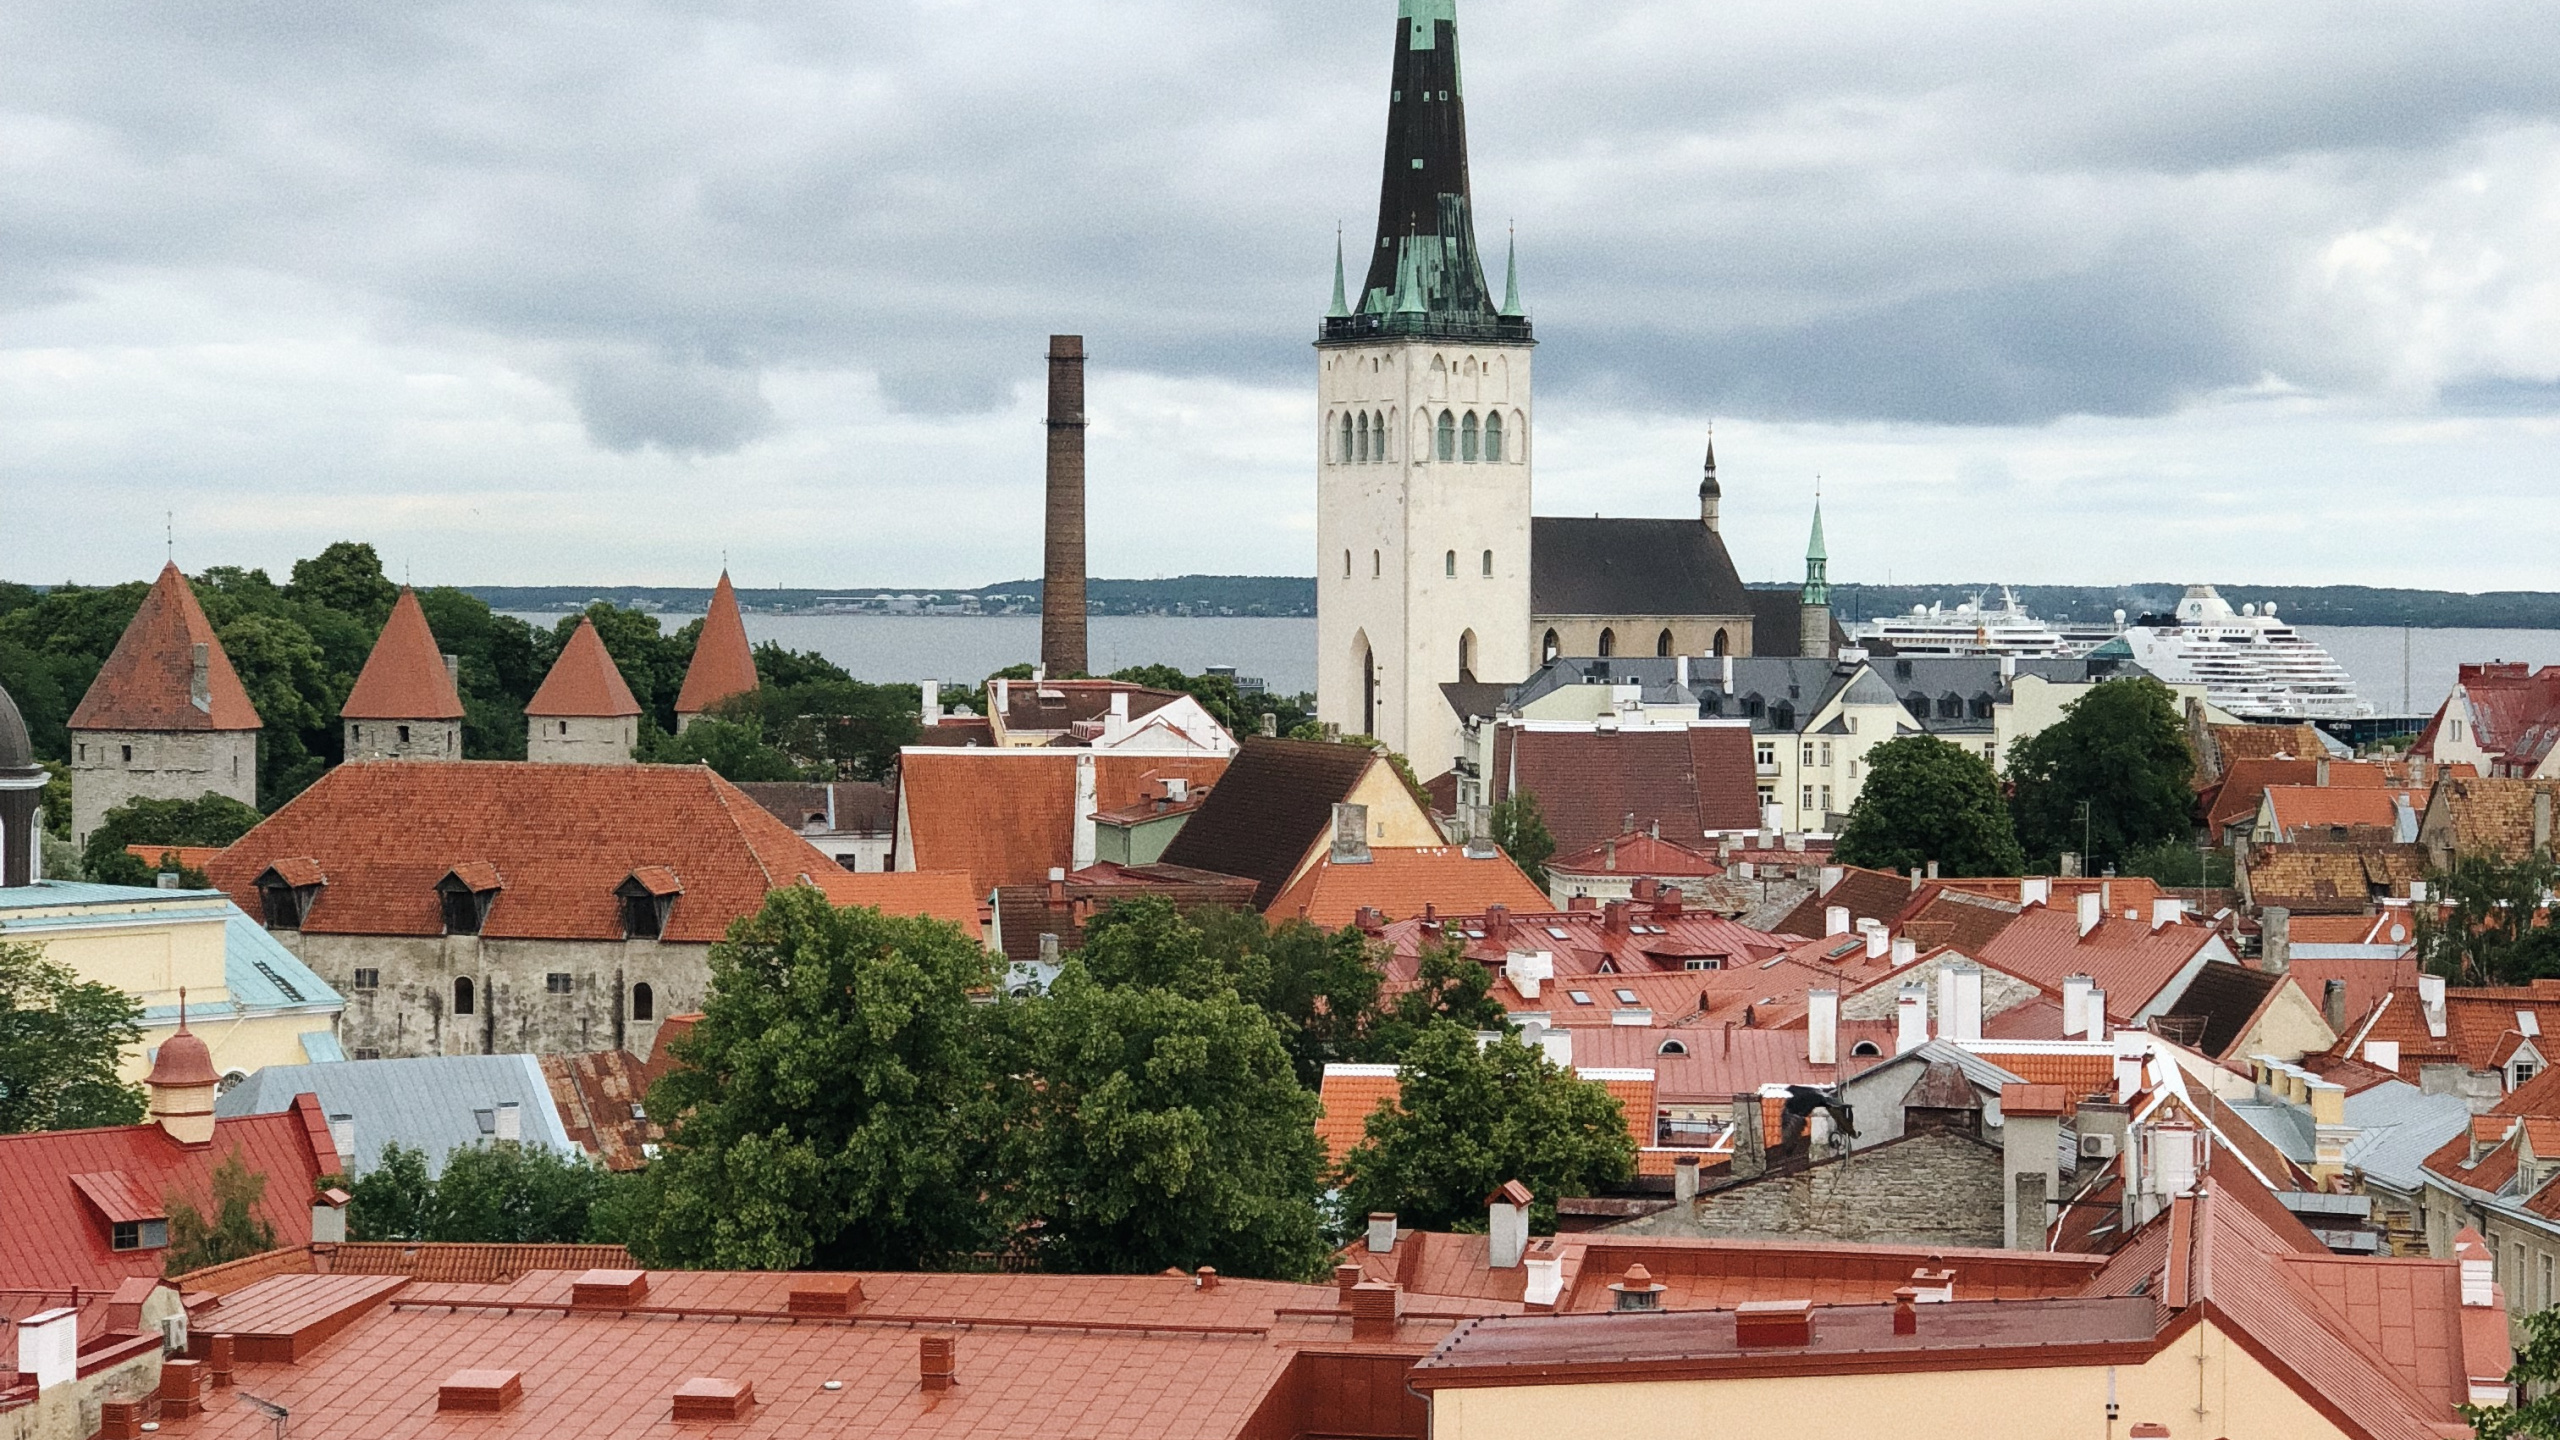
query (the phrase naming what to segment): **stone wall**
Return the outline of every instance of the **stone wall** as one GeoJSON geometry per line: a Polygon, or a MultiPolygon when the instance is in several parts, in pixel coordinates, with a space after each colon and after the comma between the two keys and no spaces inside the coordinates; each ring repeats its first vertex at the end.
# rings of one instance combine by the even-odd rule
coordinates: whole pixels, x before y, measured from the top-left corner
{"type": "Polygon", "coordinates": [[[670,1015],[701,1009],[708,987],[707,945],[650,941],[516,940],[464,936],[408,937],[277,934],[291,949],[346,998],[339,1040],[351,1058],[367,1051],[384,1058],[483,1053],[578,1053],[624,1049],[648,1054],[659,1023],[670,1015]],[[457,980],[470,981],[471,1014],[456,1015],[457,980]],[[637,986],[649,986],[650,1017],[636,1015],[637,986]],[[567,976],[565,993],[551,990],[552,975],[567,976]],[[371,987],[357,984],[359,970],[370,971],[371,987]]]}
{"type": "Polygon", "coordinates": [[[434,761],[459,760],[463,758],[461,722],[451,720],[344,720],[344,753],[348,760],[401,760],[434,761]]]}
{"type": "Polygon", "coordinates": [[[99,730],[73,733],[73,843],[82,847],[110,811],[141,798],[193,801],[210,791],[254,806],[257,802],[257,731],[124,732],[99,730]]]}
{"type": "Polygon", "coordinates": [[[637,744],[638,718],[532,717],[528,719],[528,761],[541,763],[630,764],[637,744]]]}
{"type": "Polygon", "coordinates": [[[1926,1132],[1800,1170],[1763,1177],[1700,1196],[1694,1203],[1603,1228],[1611,1233],[1739,1239],[1811,1239],[1853,1243],[2000,1247],[2004,1239],[2003,1167],[2000,1149],[1964,1135],[1926,1132]]]}

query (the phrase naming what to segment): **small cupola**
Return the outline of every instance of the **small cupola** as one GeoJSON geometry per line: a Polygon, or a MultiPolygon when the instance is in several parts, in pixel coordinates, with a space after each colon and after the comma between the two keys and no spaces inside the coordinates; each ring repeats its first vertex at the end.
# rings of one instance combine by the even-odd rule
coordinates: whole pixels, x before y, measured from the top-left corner
{"type": "Polygon", "coordinates": [[[212,1061],[208,1045],[187,1028],[184,993],[182,989],[178,1031],[159,1046],[151,1071],[145,1080],[151,1117],[171,1139],[188,1146],[207,1146],[212,1142],[219,1075],[212,1061]]]}

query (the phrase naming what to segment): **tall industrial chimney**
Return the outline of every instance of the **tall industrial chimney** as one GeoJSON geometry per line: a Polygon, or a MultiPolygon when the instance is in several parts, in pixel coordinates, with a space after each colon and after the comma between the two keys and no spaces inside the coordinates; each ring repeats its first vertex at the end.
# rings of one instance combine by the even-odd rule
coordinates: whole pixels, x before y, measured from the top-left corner
{"type": "Polygon", "coordinates": [[[1086,599],[1084,353],[1080,335],[1052,335],[1048,352],[1049,379],[1046,524],[1041,656],[1046,675],[1060,677],[1080,675],[1088,672],[1086,599]]]}

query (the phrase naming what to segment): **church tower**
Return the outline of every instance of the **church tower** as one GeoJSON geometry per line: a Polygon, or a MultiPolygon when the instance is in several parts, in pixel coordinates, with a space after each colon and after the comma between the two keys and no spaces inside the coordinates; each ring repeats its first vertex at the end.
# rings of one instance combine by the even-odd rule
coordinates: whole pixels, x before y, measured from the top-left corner
{"type": "Polygon", "coordinates": [[[1832,617],[1827,576],[1827,553],[1823,531],[1820,502],[1817,496],[1806,558],[1806,576],[1800,595],[1800,654],[1809,657],[1828,657],[1832,655],[1832,617]]]}
{"type": "Polygon", "coordinates": [[[1457,681],[1516,682],[1531,673],[1531,328],[1519,301],[1515,254],[1499,305],[1487,286],[1471,213],[1455,0],[1399,0],[1378,228],[1355,296],[1338,246],[1333,303],[1319,337],[1318,706],[1320,719],[1383,740],[1428,779],[1452,768],[1460,747],[1458,717],[1439,687],[1457,681]]]}

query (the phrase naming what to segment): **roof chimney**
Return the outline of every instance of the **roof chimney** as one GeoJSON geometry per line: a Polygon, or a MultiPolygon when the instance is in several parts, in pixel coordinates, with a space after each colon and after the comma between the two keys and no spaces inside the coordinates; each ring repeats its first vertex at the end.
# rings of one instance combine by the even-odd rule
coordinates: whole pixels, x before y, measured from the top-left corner
{"type": "Polygon", "coordinates": [[[2074,974],[2066,977],[2063,986],[2063,1024],[2066,1037],[2076,1038],[2085,1033],[2088,997],[2093,987],[2093,979],[2085,974],[2074,974]]]}
{"type": "Polygon", "coordinates": [[[1835,937],[1849,933],[1850,927],[1850,913],[1848,907],[1840,905],[1832,905],[1825,908],[1825,938],[1835,937]]]}
{"type": "Polygon", "coordinates": [[[1675,1203],[1684,1204],[1694,1202],[1698,1191],[1698,1180],[1701,1157],[1694,1154],[1684,1154],[1674,1157],[1673,1170],[1675,1203]]]}
{"type": "Polygon", "coordinates": [[[1553,955],[1546,951],[1515,951],[1506,955],[1505,976],[1524,1000],[1538,999],[1542,983],[1553,978],[1553,955]]]}
{"type": "Polygon", "coordinates": [[[1506,1182],[1488,1197],[1489,1267],[1498,1269],[1517,1268],[1525,1254],[1529,1237],[1529,1215],[1533,1194],[1517,1179],[1506,1182]]]}
{"type": "Polygon", "coordinates": [[[1735,657],[1729,653],[1719,657],[1721,689],[1729,694],[1734,689],[1735,657]]]}
{"type": "Polygon", "coordinates": [[[2186,901],[2172,897],[2157,897],[2153,903],[2152,927],[2155,931],[2182,920],[2186,912],[2186,901]]]}
{"type": "Polygon", "coordinates": [[[1982,971],[1969,964],[1949,963],[1940,969],[1940,1038],[1955,1041],[1978,1041],[1981,1037],[1982,1007],[1982,971]]]}
{"type": "Polygon", "coordinates": [[[2084,1027],[2085,1037],[2092,1042],[2103,1042],[2109,1038],[2105,991],[2093,985],[2088,994],[2084,1016],[2084,1027]]]}
{"type": "Polygon", "coordinates": [[[497,1413],[510,1409],[520,1401],[523,1393],[520,1374],[517,1370],[475,1369],[453,1372],[439,1385],[437,1407],[438,1412],[497,1413]]]}
{"type": "Polygon", "coordinates": [[[2347,1009],[2346,982],[2342,979],[2333,978],[2323,981],[2322,1012],[2324,1021],[2332,1033],[2343,1036],[2346,1031],[2347,1009]]]}
{"type": "Polygon", "coordinates": [[[458,697],[459,691],[458,671],[459,659],[457,654],[445,654],[441,656],[444,665],[448,682],[458,697]]]}
{"type": "Polygon", "coordinates": [[[522,1124],[521,1103],[516,1101],[502,1101],[496,1105],[494,1139],[503,1142],[519,1142],[522,1137],[522,1124]]]}
{"type": "Polygon", "coordinates": [[[1563,1289],[1561,1256],[1554,1252],[1553,1242],[1541,1242],[1540,1250],[1525,1259],[1524,1305],[1531,1310],[1552,1310],[1560,1297],[1563,1289]]]}
{"type": "Polygon", "coordinates": [[[2027,906],[2049,904],[2051,896],[2051,877],[2025,877],[2020,880],[2020,903],[2022,907],[2027,906]]]}
{"type": "MultiPolygon", "coordinates": [[[[1900,1335],[1915,1335],[1917,1327],[1916,1320],[1916,1306],[1918,1291],[1915,1287],[1905,1286],[1896,1290],[1892,1298],[1893,1312],[1893,1333],[1900,1335]]],[[[2010,658],[2004,657],[2004,663],[2010,658]]]]}
{"type": "Polygon", "coordinates": [[[2084,939],[2099,926],[2104,910],[2104,899],[2096,889],[2082,891],[2076,898],[2077,908],[2077,934],[2084,939]]]}
{"type": "Polygon", "coordinates": [[[1346,1306],[1350,1303],[1352,1290],[1360,1283],[1364,1273],[1362,1267],[1356,1263],[1344,1262],[1336,1265],[1332,1271],[1337,1291],[1337,1304],[1346,1306]]]}
{"type": "Polygon", "coordinates": [[[16,1371],[33,1377],[39,1392],[76,1379],[78,1366],[77,1309],[70,1306],[39,1311],[18,1321],[16,1371]]]}
{"type": "Polygon", "coordinates": [[[1621,935],[1628,931],[1630,904],[1624,900],[1611,900],[1603,903],[1602,910],[1604,934],[1621,935]]]}
{"type": "Polygon", "coordinates": [[[1900,987],[1897,1011],[1897,1055],[1917,1048],[1928,1040],[1928,1000],[1926,987],[1918,983],[1905,983],[1900,987]]]}
{"type": "Polygon", "coordinates": [[[1617,840],[1613,837],[1604,842],[1604,871],[1613,872],[1617,869],[1617,861],[1616,856],[1617,840]]]}
{"type": "Polygon", "coordinates": [[[2478,1232],[2466,1225],[2456,1236],[2454,1248],[2460,1271],[2461,1305],[2474,1308],[2493,1306],[2498,1302],[2495,1292],[2495,1258],[2478,1232]]]}
{"type": "Polygon", "coordinates": [[[1735,1308],[1736,1346],[1747,1348],[1808,1347],[1813,1341],[1814,1322],[1810,1300],[1744,1302],[1735,1308]]]}
{"type": "Polygon", "coordinates": [[[2443,976],[2422,974],[2418,977],[2417,988],[2423,1017],[2431,1038],[2445,1038],[2447,1031],[2446,1000],[2446,981],[2443,976]]]}
{"type": "Polygon", "coordinates": [[[956,1362],[956,1337],[946,1334],[920,1336],[920,1387],[927,1393],[946,1391],[957,1385],[956,1362]]]}
{"type": "Polygon", "coordinates": [[[1041,656],[1045,673],[1065,677],[1087,673],[1085,461],[1085,352],[1080,335],[1052,335],[1048,352],[1047,481],[1041,656]]]}
{"type": "Polygon", "coordinates": [[[1889,955],[1892,943],[1890,933],[1881,921],[1871,918],[1863,918],[1859,927],[1863,933],[1865,952],[1865,958],[1870,961],[1884,960],[1889,955]]]}
{"type": "Polygon", "coordinates": [[[1808,1044],[1808,1063],[1815,1065],[1835,1065],[1838,1060],[1839,991],[1832,988],[1810,989],[1807,994],[1808,1044]]]}
{"type": "Polygon", "coordinates": [[[921,697],[920,722],[925,727],[929,728],[939,725],[943,715],[939,692],[941,682],[931,679],[920,682],[921,697]]]}
{"type": "Polygon", "coordinates": [[[1367,1250],[1374,1254],[1392,1253],[1398,1237],[1397,1217],[1394,1213],[1374,1212],[1368,1216],[1367,1231],[1367,1250]]]}
{"type": "Polygon", "coordinates": [[[1917,957],[1916,941],[1908,936],[1897,936],[1892,939],[1891,962],[1894,967],[1899,968],[1914,963],[1917,957]]]}
{"type": "Polygon", "coordinates": [[[1370,1281],[1354,1286],[1352,1293],[1353,1339],[1358,1340],[1394,1340],[1399,1326],[1403,1304],[1403,1293],[1397,1285],[1370,1281]]]}
{"type": "Polygon", "coordinates": [[[1365,804],[1353,802],[1337,802],[1332,806],[1333,826],[1330,860],[1338,864],[1370,864],[1367,808],[1365,804]]]}

